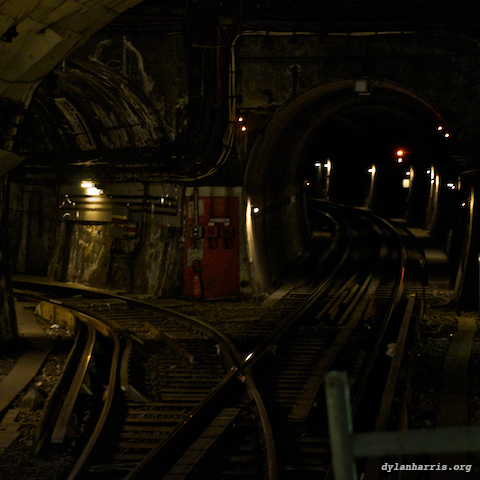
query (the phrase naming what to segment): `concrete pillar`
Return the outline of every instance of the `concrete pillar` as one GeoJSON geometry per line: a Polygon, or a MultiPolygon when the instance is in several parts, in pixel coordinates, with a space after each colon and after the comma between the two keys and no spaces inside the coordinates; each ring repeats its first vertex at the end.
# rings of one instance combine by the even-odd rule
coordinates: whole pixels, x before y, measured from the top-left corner
{"type": "Polygon", "coordinates": [[[469,309],[478,310],[479,306],[479,262],[478,258],[480,250],[480,186],[479,182],[480,178],[478,175],[472,175],[468,177],[468,184],[464,188],[469,189],[470,193],[465,208],[468,208],[468,216],[465,221],[465,225],[462,225],[463,235],[463,244],[461,248],[461,255],[455,288],[458,296],[458,304],[461,309],[469,309]]]}

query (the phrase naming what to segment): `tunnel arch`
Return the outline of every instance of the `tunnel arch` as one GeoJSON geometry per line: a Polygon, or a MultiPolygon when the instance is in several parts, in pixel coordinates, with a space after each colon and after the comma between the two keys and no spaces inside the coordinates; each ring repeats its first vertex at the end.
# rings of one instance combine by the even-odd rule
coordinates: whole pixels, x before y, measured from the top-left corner
{"type": "MultiPolygon", "coordinates": [[[[248,251],[253,287],[258,292],[262,292],[286,271],[289,265],[306,251],[309,240],[308,220],[306,210],[305,173],[304,168],[319,132],[326,128],[336,118],[354,117],[360,110],[373,116],[389,118],[392,124],[403,125],[401,135],[417,146],[422,146],[427,162],[453,163],[443,140],[439,137],[436,126],[441,124],[451,132],[455,132],[454,126],[422,96],[406,87],[383,79],[366,79],[369,90],[360,95],[355,89],[357,79],[351,78],[334,81],[315,87],[297,96],[275,113],[265,128],[257,137],[248,158],[244,184],[246,207],[246,226],[248,251]]],[[[455,142],[451,138],[450,147],[455,142]]]]}

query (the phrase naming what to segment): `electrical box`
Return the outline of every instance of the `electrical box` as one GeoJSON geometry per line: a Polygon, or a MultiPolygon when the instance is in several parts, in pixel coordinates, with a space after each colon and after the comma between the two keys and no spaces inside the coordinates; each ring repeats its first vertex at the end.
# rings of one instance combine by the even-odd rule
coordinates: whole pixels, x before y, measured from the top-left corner
{"type": "Polygon", "coordinates": [[[192,225],[190,234],[191,238],[200,239],[198,238],[203,238],[203,227],[197,224],[193,224],[195,225],[192,225]]]}

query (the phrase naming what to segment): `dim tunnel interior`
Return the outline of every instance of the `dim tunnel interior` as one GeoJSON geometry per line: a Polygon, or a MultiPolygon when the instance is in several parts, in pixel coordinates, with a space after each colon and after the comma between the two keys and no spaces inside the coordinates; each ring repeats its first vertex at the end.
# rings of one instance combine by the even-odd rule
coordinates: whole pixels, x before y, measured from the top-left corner
{"type": "Polygon", "coordinates": [[[311,233],[306,202],[309,197],[325,199],[341,204],[369,208],[387,217],[405,219],[413,225],[427,230],[440,237],[447,235],[450,222],[442,215],[442,222],[437,222],[435,216],[439,202],[446,202],[442,210],[447,215],[454,216],[454,197],[440,196],[439,185],[455,183],[458,175],[453,157],[454,139],[449,137],[452,127],[448,120],[414,93],[394,84],[372,79],[367,94],[355,92],[356,80],[333,82],[314,89],[299,96],[282,109],[269,124],[254,146],[247,171],[245,189],[247,200],[247,232],[252,275],[261,290],[285,272],[294,261],[307,249],[311,233]],[[400,148],[404,151],[400,161],[397,152],[400,148]]]}

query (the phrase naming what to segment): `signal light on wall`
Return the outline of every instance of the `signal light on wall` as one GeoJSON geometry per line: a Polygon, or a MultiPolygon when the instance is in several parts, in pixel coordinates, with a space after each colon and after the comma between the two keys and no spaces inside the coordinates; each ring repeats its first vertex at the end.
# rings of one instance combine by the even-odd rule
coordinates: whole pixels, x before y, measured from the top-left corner
{"type": "Polygon", "coordinates": [[[314,166],[318,168],[322,165],[321,162],[316,162],[315,161],[314,166]]]}
{"type": "Polygon", "coordinates": [[[242,122],[246,119],[242,116],[239,116],[237,119],[237,121],[241,123],[242,122]]]}
{"type": "Polygon", "coordinates": [[[443,125],[439,124],[436,128],[438,132],[439,130],[439,132],[443,131],[444,128],[443,125]]]}
{"type": "Polygon", "coordinates": [[[256,207],[252,207],[252,210],[254,214],[258,214],[260,212],[260,208],[255,206],[256,207]]]}
{"type": "Polygon", "coordinates": [[[405,153],[404,150],[400,149],[396,151],[396,155],[399,157],[402,157],[404,154],[405,153]]]}
{"type": "Polygon", "coordinates": [[[397,163],[399,163],[399,164],[403,162],[403,158],[401,157],[397,157],[397,163]]]}
{"type": "Polygon", "coordinates": [[[444,138],[450,138],[450,134],[449,132],[445,132],[443,135],[444,138]]]}
{"type": "Polygon", "coordinates": [[[243,132],[247,131],[247,128],[244,124],[241,128],[242,133],[243,132]]]}

